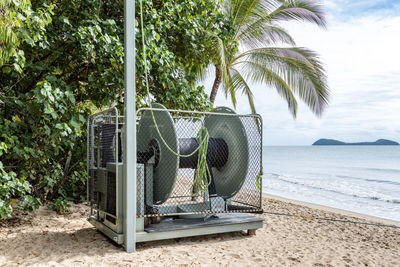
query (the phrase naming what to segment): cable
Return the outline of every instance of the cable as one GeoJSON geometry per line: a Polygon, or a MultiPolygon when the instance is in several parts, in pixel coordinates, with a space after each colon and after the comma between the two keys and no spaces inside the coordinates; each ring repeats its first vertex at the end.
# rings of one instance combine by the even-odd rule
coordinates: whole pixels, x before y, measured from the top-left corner
{"type": "MultiPolygon", "coordinates": [[[[189,154],[182,155],[172,149],[167,143],[163,137],[156,122],[152,108],[149,86],[148,78],[147,74],[148,70],[147,67],[146,48],[144,36],[143,9],[143,5],[141,0],[140,3],[140,16],[141,26],[142,44],[143,48],[142,52],[144,68],[145,76],[146,91],[149,102],[150,111],[151,113],[153,122],[158,135],[165,146],[171,153],[178,157],[188,157],[192,156],[198,151],[198,159],[196,173],[195,177],[195,181],[192,185],[192,190],[195,184],[196,184],[201,193],[204,193],[208,188],[211,183],[211,176],[210,171],[208,167],[206,158],[209,139],[209,134],[207,129],[203,125],[199,131],[197,135],[196,139],[199,145],[194,151],[189,154]]],[[[193,192],[193,190],[190,191],[193,192]]]]}
{"type": "Polygon", "coordinates": [[[273,212],[263,211],[264,214],[278,215],[282,216],[297,217],[306,219],[321,220],[337,222],[349,223],[358,224],[368,225],[375,226],[384,227],[395,228],[400,229],[400,226],[391,225],[379,224],[371,223],[356,221],[349,220],[345,220],[330,218],[320,217],[310,216],[306,216],[295,214],[283,213],[273,212]]]}

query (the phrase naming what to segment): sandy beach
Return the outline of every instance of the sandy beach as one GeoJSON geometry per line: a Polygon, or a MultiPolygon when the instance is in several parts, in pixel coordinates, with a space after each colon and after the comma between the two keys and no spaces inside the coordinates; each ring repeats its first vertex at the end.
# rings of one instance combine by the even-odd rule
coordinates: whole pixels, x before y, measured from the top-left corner
{"type": "Polygon", "coordinates": [[[111,266],[263,266],[400,266],[400,229],[358,224],[307,219],[301,216],[314,216],[377,223],[387,223],[400,225],[400,223],[361,215],[316,205],[288,200],[272,196],[265,196],[263,204],[264,211],[295,214],[300,216],[283,216],[270,214],[256,215],[265,219],[264,228],[258,230],[255,236],[247,236],[244,232],[143,243],[137,245],[137,251],[134,255],[125,253],[123,248],[115,245],[87,222],[88,208],[81,204],[72,206],[67,214],[59,215],[42,207],[33,214],[25,215],[23,219],[14,219],[5,223],[0,223],[0,266],[7,266],[111,266]]]}

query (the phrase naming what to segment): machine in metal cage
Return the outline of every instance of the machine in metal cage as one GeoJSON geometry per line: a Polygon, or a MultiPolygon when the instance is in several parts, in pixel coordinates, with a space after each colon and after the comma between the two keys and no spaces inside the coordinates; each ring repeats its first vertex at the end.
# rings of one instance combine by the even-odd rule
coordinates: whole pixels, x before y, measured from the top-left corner
{"type": "MultiPolygon", "coordinates": [[[[262,195],[261,189],[262,161],[262,121],[259,115],[239,115],[229,108],[223,107],[217,108],[210,112],[168,110],[160,104],[153,104],[152,108],[139,109],[137,113],[137,171],[136,236],[137,242],[187,236],[244,230],[252,231],[262,226],[262,219],[244,213],[262,213],[261,203],[262,195]],[[208,168],[206,186],[199,186],[199,179],[197,170],[199,157],[199,142],[198,135],[203,126],[207,129],[209,136],[205,158],[208,168]]],[[[124,236],[123,229],[124,220],[123,207],[123,165],[122,140],[130,136],[123,136],[124,118],[120,116],[117,109],[111,109],[90,116],[88,123],[88,183],[87,198],[91,208],[90,222],[116,242],[122,245],[124,236]]]]}

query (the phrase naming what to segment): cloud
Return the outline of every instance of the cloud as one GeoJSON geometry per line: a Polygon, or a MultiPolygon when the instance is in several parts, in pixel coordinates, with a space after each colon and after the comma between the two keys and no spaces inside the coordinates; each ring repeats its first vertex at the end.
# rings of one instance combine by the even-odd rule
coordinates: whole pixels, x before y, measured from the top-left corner
{"type": "MultiPolygon", "coordinates": [[[[325,137],[340,139],[344,141],[371,141],[380,138],[386,138],[400,141],[400,26],[400,15],[388,15],[386,7],[397,8],[393,1],[364,1],[334,0],[326,2],[329,13],[329,21],[328,30],[324,31],[315,26],[301,23],[292,23],[284,25],[294,37],[298,46],[310,48],[320,54],[326,68],[330,87],[332,92],[329,107],[321,118],[315,117],[304,104],[300,104],[297,120],[293,120],[287,109],[287,105],[272,88],[254,84],[251,87],[256,97],[255,102],[257,110],[263,117],[264,123],[264,145],[307,145],[313,143],[316,139],[325,137]],[[381,6],[372,12],[366,12],[377,6],[381,6]]],[[[241,113],[250,113],[246,97],[239,95],[237,111],[241,113]]],[[[217,96],[216,105],[232,106],[221,91],[217,96]]],[[[213,75],[205,84],[207,88],[211,88],[213,75]]]]}

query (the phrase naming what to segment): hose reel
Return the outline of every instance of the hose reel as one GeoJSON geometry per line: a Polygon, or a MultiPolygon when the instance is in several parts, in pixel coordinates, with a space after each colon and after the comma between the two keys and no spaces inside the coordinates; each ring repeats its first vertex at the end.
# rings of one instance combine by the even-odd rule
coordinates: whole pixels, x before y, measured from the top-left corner
{"type": "MultiPolygon", "coordinates": [[[[212,188],[215,192],[216,196],[226,199],[231,198],[240,190],[246,178],[249,162],[249,144],[245,129],[243,124],[239,117],[234,116],[235,112],[229,108],[223,107],[215,109],[208,115],[204,119],[203,124],[207,129],[210,136],[207,151],[207,162],[212,175],[212,188]]],[[[178,157],[165,147],[156,130],[151,112],[152,111],[146,110],[142,113],[138,126],[137,141],[138,161],[145,161],[154,155],[155,161],[153,175],[153,192],[154,204],[162,204],[168,199],[172,191],[178,175],[178,169],[183,168],[196,169],[198,156],[198,152],[189,157],[178,157]]],[[[191,137],[179,138],[175,126],[172,116],[164,106],[160,104],[152,104],[154,117],[162,136],[172,150],[182,155],[187,155],[193,152],[199,145],[196,139],[191,137]]]]}

